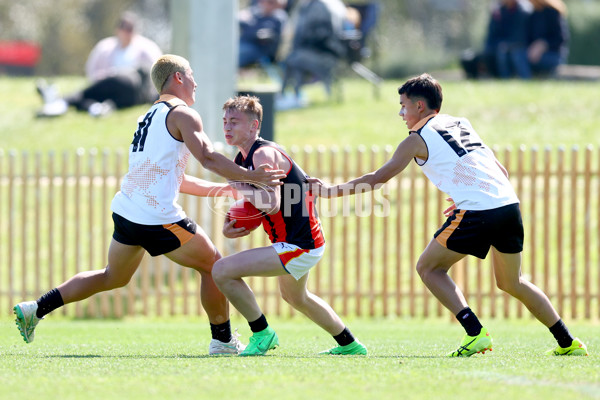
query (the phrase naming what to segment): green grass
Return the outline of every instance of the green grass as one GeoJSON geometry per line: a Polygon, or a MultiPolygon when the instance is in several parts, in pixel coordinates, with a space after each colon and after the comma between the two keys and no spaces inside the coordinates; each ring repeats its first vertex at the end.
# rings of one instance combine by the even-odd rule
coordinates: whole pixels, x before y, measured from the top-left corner
{"type": "MultiPolygon", "coordinates": [[[[460,325],[443,320],[347,320],[349,327],[369,348],[370,354],[367,358],[318,356],[317,352],[333,345],[333,339],[305,318],[271,321],[271,325],[278,331],[281,347],[260,358],[208,357],[207,352],[209,337],[207,322],[198,318],[161,320],[139,319],[120,321],[74,321],[52,316],[38,326],[35,342],[28,345],[22,342],[11,320],[3,319],[0,324],[3,340],[0,350],[0,398],[5,400],[23,398],[98,399],[179,399],[183,398],[222,399],[411,399],[574,399],[600,399],[600,360],[596,354],[599,344],[597,325],[571,324],[571,330],[585,340],[592,353],[590,357],[554,358],[542,354],[555,343],[542,324],[532,321],[513,322],[490,320],[487,325],[495,339],[494,352],[465,359],[452,359],[442,356],[457,345],[462,334],[460,325]]],[[[250,333],[245,322],[234,318],[233,326],[239,326],[245,343],[250,333]]]]}
{"type": "MultiPolygon", "coordinates": [[[[482,399],[600,399],[600,362],[597,355],[600,344],[597,321],[570,324],[572,331],[586,341],[593,356],[582,358],[547,358],[542,353],[554,343],[546,328],[533,321],[491,320],[487,325],[496,339],[493,353],[466,359],[448,359],[441,356],[457,345],[463,332],[457,324],[435,319],[360,319],[347,321],[351,329],[369,348],[371,355],[366,358],[336,358],[315,356],[316,352],[333,345],[331,338],[305,319],[271,320],[283,345],[269,356],[255,359],[207,357],[209,335],[205,319],[179,317],[166,320],[128,319],[121,321],[73,321],[54,315],[41,324],[33,344],[23,344],[11,319],[0,318],[0,398],[125,399],[217,398],[222,399],[276,398],[281,399],[482,399]]],[[[442,81],[445,97],[443,112],[468,117],[489,146],[600,145],[596,129],[600,121],[600,104],[597,100],[600,83],[493,81],[480,82],[442,81]]],[[[407,133],[398,111],[397,81],[383,84],[381,100],[375,100],[370,87],[365,82],[351,81],[344,84],[345,100],[341,103],[325,100],[321,86],[310,87],[311,107],[276,114],[276,140],[287,147],[308,145],[321,146],[396,145],[407,133]]],[[[127,149],[136,119],[147,107],[141,106],[115,113],[108,118],[94,119],[76,111],[58,119],[37,119],[33,117],[40,103],[32,78],[0,78],[1,106],[0,129],[4,132],[1,149],[40,152],[95,148],[127,149]]],[[[60,78],[56,81],[64,92],[82,86],[82,78],[60,78]]],[[[245,321],[236,320],[246,342],[249,334],[245,321]]]]}
{"type": "MultiPolygon", "coordinates": [[[[444,90],[443,112],[468,118],[489,146],[543,146],[600,144],[596,129],[600,122],[600,103],[596,100],[600,89],[600,82],[522,81],[483,81],[441,80],[444,90]]],[[[286,146],[353,146],[361,145],[396,146],[407,134],[406,127],[398,115],[399,108],[397,90],[402,81],[386,81],[381,88],[381,98],[376,100],[371,85],[364,81],[352,79],[343,83],[344,101],[327,100],[322,85],[309,85],[306,92],[312,104],[304,109],[278,112],[275,117],[275,140],[286,146]]],[[[4,133],[1,148],[43,152],[70,150],[78,148],[126,149],[130,142],[137,117],[147,110],[145,105],[117,112],[107,118],[95,119],[84,113],[70,112],[65,116],[54,119],[35,119],[35,113],[42,103],[36,91],[33,78],[0,77],[0,91],[5,94],[0,101],[0,107],[3,111],[0,121],[0,128],[4,133]]],[[[82,77],[61,77],[53,80],[64,94],[84,85],[82,77]]],[[[221,120],[220,108],[215,117],[221,120]]]]}

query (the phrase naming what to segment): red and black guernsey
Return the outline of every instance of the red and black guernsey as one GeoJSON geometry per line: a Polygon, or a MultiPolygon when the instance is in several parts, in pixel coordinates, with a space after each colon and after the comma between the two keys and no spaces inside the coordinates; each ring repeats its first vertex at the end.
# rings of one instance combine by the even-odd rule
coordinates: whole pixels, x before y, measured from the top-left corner
{"type": "Polygon", "coordinates": [[[277,143],[258,138],[252,146],[245,160],[240,152],[235,157],[235,163],[248,169],[255,169],[253,162],[253,156],[256,150],[263,146],[273,147],[287,158],[292,166],[283,180],[283,185],[279,186],[281,197],[280,209],[276,214],[264,216],[263,227],[269,236],[272,243],[285,242],[298,246],[304,249],[314,249],[323,246],[325,242],[315,205],[316,197],[311,192],[307,183],[307,175],[277,143]]]}

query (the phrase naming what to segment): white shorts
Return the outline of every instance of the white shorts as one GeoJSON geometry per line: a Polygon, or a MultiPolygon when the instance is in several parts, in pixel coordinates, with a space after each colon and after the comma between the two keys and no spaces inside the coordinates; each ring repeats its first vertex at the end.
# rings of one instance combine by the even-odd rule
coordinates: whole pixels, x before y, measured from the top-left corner
{"type": "Polygon", "coordinates": [[[298,280],[308,272],[313,266],[317,264],[324,254],[325,247],[324,245],[315,249],[303,249],[295,245],[284,242],[279,242],[272,245],[272,246],[278,254],[283,267],[283,268],[297,280],[298,280]]]}

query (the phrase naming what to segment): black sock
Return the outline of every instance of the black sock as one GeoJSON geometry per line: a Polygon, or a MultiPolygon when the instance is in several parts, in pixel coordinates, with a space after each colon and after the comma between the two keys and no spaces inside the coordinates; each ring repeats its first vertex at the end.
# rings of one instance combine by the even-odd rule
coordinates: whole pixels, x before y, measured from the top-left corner
{"type": "Polygon", "coordinates": [[[349,344],[355,341],[354,337],[347,327],[345,327],[343,331],[339,334],[333,337],[340,346],[344,346],[349,344]]]}
{"type": "Polygon", "coordinates": [[[263,313],[257,320],[248,323],[252,332],[259,332],[267,328],[268,324],[266,318],[263,313]]]}
{"type": "Polygon", "coordinates": [[[481,332],[482,326],[474,312],[468,307],[459,312],[456,316],[457,320],[458,320],[465,330],[468,336],[477,336],[481,332]]]}
{"type": "Polygon", "coordinates": [[[568,329],[562,320],[563,319],[559,319],[559,321],[551,327],[549,329],[558,343],[560,347],[565,348],[571,346],[572,342],[574,339],[570,333],[568,329]]]}
{"type": "Polygon", "coordinates": [[[231,331],[230,322],[229,320],[224,323],[216,325],[211,323],[210,325],[212,338],[220,341],[226,343],[230,342],[232,338],[231,331]]]}
{"type": "Polygon", "coordinates": [[[55,288],[40,297],[37,301],[38,308],[35,315],[39,318],[43,317],[52,311],[64,305],[64,303],[61,295],[57,288],[55,288]]]}

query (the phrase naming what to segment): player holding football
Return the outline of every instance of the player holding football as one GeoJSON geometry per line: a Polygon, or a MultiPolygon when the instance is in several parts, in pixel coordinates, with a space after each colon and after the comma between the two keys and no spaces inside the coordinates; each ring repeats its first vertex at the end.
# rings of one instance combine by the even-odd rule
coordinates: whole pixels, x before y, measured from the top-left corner
{"type": "Polygon", "coordinates": [[[161,97],[138,122],[138,126],[129,149],[129,170],[112,202],[114,233],[108,252],[108,265],[100,270],[79,273],[35,301],[21,302],[14,307],[18,327],[25,341],[30,344],[34,339],[34,328],[45,315],[65,304],[82,300],[96,293],[121,287],[127,284],[138,267],[146,251],[153,256],[163,254],[176,263],[197,270],[201,276],[201,302],[207,313],[210,323],[212,338],[209,348],[209,354],[237,354],[244,348],[235,335],[231,335],[228,301],[216,286],[211,275],[213,265],[221,256],[205,232],[191,220],[177,202],[180,192],[199,196],[230,195],[233,190],[226,184],[215,184],[184,174],[190,153],[206,168],[228,179],[256,181],[268,185],[280,185],[283,171],[268,171],[266,166],[260,166],[253,171],[242,168],[213,150],[212,144],[204,132],[201,117],[191,106],[195,101],[196,84],[188,60],[174,55],[163,55],[152,66],[151,77],[161,97]]]}
{"type": "MultiPolygon", "coordinates": [[[[367,355],[367,349],[355,338],[335,312],[325,301],[307,290],[308,271],[323,257],[325,242],[315,207],[315,197],[308,191],[306,173],[275,143],[259,138],[263,110],[258,98],[251,96],[238,96],[224,103],[224,131],[226,142],[238,148],[239,152],[235,159],[236,164],[252,170],[258,165],[265,164],[287,173],[282,186],[273,192],[267,192],[247,183],[229,182],[264,214],[263,226],[273,245],[244,251],[221,259],[214,264],[213,277],[218,287],[235,307],[247,320],[253,334],[247,347],[239,356],[253,356],[262,355],[279,345],[277,334],[269,325],[256,300],[252,291],[242,278],[249,276],[277,276],[282,297],[287,302],[333,336],[339,345],[321,353],[340,355],[367,355]]],[[[235,238],[247,235],[251,232],[244,227],[234,228],[235,221],[226,217],[223,232],[226,237],[235,238]]]]}
{"type": "Polygon", "coordinates": [[[310,179],[316,192],[326,198],[354,194],[357,185],[371,190],[388,181],[405,169],[412,159],[420,166],[427,177],[441,190],[450,196],[454,204],[443,213],[449,218],[437,232],[418,260],[416,268],[423,282],[442,304],[454,314],[466,332],[458,349],[447,355],[454,357],[462,357],[492,349],[492,337],[468,305],[463,294],[447,273],[450,268],[468,254],[484,259],[491,247],[494,271],[498,287],[521,301],[540,322],[547,326],[558,342],[558,347],[547,352],[554,355],[587,355],[587,348],[582,341],[572,336],[545,294],[521,275],[521,256],[524,235],[518,198],[508,179],[508,173],[480,138],[466,119],[439,114],[442,103],[442,89],[439,83],[427,73],[407,80],[398,90],[401,107],[400,114],[409,129],[409,136],[401,142],[390,160],[377,170],[343,184],[332,186],[325,185],[317,179],[310,179]]]}

